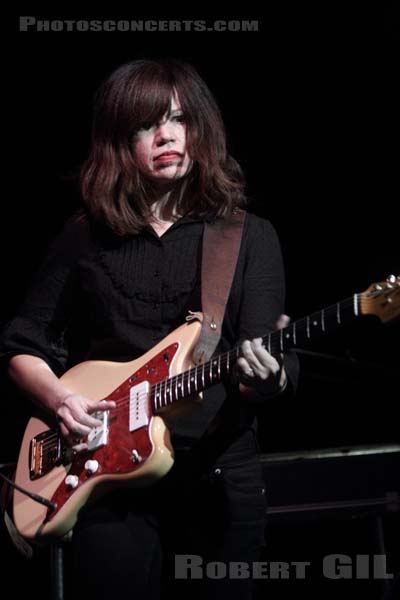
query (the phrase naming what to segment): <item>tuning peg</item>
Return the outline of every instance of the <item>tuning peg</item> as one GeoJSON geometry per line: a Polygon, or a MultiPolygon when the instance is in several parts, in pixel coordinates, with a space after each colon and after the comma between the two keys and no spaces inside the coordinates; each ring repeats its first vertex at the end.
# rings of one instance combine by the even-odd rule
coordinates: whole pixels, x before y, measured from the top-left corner
{"type": "Polygon", "coordinates": [[[388,276],[386,280],[389,283],[396,283],[396,276],[392,274],[388,276]]]}

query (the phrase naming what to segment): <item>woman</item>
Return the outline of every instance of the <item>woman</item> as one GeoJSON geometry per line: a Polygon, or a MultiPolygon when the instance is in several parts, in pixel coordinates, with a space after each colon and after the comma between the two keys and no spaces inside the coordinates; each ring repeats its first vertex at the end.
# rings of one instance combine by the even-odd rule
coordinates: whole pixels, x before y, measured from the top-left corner
{"type": "MultiPolygon", "coordinates": [[[[222,117],[209,89],[191,66],[175,60],[141,60],[122,65],[102,84],[96,99],[91,152],[80,173],[85,210],[70,220],[53,244],[18,315],[5,327],[1,350],[12,380],[41,406],[56,416],[66,443],[84,452],[86,435],[101,422],[92,413],[116,409],[113,401],[98,402],[70,391],[59,378],[69,367],[88,359],[126,361],[142,355],[183,322],[189,311],[201,311],[201,273],[202,237],[205,223],[211,224],[246,206],[241,168],[227,152],[222,117]]],[[[73,597],[159,598],[161,582],[165,591],[174,584],[174,595],[205,597],[251,598],[252,578],[217,578],[205,566],[217,561],[227,565],[237,560],[250,564],[258,559],[264,536],[266,502],[261,470],[256,456],[255,405],[294,387],[296,378],[296,363],[290,354],[280,361],[266,351],[259,336],[285,324],[283,267],[277,235],[270,223],[248,213],[244,225],[242,242],[217,352],[223,352],[240,342],[241,354],[236,366],[236,379],[212,387],[205,393],[203,405],[217,407],[211,417],[198,411],[172,431],[176,457],[173,469],[158,484],[138,491],[116,490],[82,510],[73,534],[73,597]],[[195,555],[205,568],[188,579],[181,572],[187,555],[195,555]]]]}

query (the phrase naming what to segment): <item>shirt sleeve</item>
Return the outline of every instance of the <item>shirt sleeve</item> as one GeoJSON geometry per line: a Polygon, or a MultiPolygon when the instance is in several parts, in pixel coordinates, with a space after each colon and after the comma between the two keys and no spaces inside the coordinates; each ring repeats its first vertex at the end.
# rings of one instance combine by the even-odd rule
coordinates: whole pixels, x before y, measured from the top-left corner
{"type": "Polygon", "coordinates": [[[68,345],[65,338],[65,331],[73,310],[78,282],[77,262],[88,242],[88,227],[74,218],[67,222],[62,232],[56,236],[49,248],[47,255],[34,277],[29,290],[14,317],[3,328],[0,338],[0,366],[5,369],[11,357],[20,354],[29,354],[43,359],[58,376],[65,372],[68,356],[68,345]]]}
{"type": "MultiPolygon", "coordinates": [[[[285,311],[285,278],[284,267],[280,243],[276,231],[270,222],[250,214],[249,222],[246,234],[247,243],[239,321],[239,341],[267,335],[274,330],[278,317],[285,311]]],[[[283,363],[288,377],[289,387],[293,392],[297,387],[298,375],[298,362],[297,355],[292,350],[284,353],[283,363]]]]}

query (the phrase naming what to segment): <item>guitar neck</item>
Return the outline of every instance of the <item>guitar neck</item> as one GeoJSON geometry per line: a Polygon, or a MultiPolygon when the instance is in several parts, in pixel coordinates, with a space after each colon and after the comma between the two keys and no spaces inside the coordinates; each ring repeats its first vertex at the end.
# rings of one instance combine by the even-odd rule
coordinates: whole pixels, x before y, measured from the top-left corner
{"type": "Polygon", "coordinates": [[[331,333],[342,325],[351,321],[361,314],[360,307],[360,294],[354,294],[354,295],[342,301],[313,313],[292,323],[285,328],[273,332],[263,337],[263,342],[267,350],[272,354],[278,354],[293,348],[306,346],[309,343],[320,338],[327,333],[331,333]]]}
{"type": "MultiPolygon", "coordinates": [[[[311,314],[292,323],[288,326],[262,337],[263,343],[269,353],[277,355],[292,348],[302,347],[326,334],[333,331],[345,323],[349,322],[360,315],[360,302],[361,294],[355,294],[349,298],[311,314]]],[[[228,378],[240,354],[240,347],[237,346],[231,350],[215,357],[204,363],[156,384],[152,387],[151,394],[153,409],[155,413],[165,407],[190,395],[199,393],[212,385],[228,378]]]]}

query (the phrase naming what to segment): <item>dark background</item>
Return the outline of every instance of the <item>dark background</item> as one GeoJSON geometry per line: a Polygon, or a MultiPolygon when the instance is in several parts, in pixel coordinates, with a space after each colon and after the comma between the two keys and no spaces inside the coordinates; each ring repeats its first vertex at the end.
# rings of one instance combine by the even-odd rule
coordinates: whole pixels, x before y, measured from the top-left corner
{"type": "MultiPolygon", "coordinates": [[[[3,160],[8,159],[3,181],[2,230],[2,322],[11,317],[52,238],[79,205],[76,175],[88,149],[93,93],[101,81],[119,64],[137,58],[169,55],[183,59],[195,65],[216,96],[226,124],[231,152],[243,166],[247,179],[252,211],[271,220],[280,235],[287,273],[287,312],[294,320],[355,293],[400,271],[398,200],[400,118],[398,18],[394,3],[382,3],[379,11],[313,3],[307,5],[280,3],[280,7],[267,7],[262,18],[256,10],[240,16],[237,12],[214,14],[211,19],[259,19],[259,32],[167,32],[163,33],[93,32],[18,32],[18,18],[9,23],[16,55],[4,76],[3,87],[6,104],[3,127],[12,131],[3,160]]],[[[333,447],[397,443],[398,421],[399,324],[387,326],[365,317],[299,354],[302,370],[297,398],[288,405],[273,404],[260,415],[260,447],[263,452],[295,451],[333,447]]],[[[15,459],[28,412],[23,404],[6,400],[9,421],[1,445],[1,460],[15,459]]],[[[18,13],[46,19],[120,18],[139,19],[207,19],[205,14],[144,15],[134,12],[99,14],[41,14],[21,9],[18,13]]],[[[278,545],[286,531],[280,528],[275,538],[278,545]]],[[[12,390],[5,384],[6,398],[14,398],[12,390]]]]}

